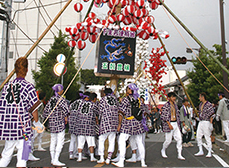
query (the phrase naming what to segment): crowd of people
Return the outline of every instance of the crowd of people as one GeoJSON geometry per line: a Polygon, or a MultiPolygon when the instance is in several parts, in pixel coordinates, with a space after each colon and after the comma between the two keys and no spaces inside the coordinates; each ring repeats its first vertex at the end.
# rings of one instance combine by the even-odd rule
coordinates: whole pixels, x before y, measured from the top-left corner
{"type": "Polygon", "coordinates": [[[139,89],[136,84],[132,83],[127,86],[125,95],[122,99],[117,99],[111,88],[105,88],[101,99],[98,102],[96,93],[84,92],[75,92],[75,101],[71,102],[67,101],[63,96],[64,89],[61,84],[56,84],[52,87],[54,94],[44,107],[45,93],[41,92],[38,99],[34,86],[24,79],[28,70],[28,60],[24,57],[18,59],[15,64],[16,79],[6,84],[3,89],[0,101],[0,140],[5,140],[5,146],[1,154],[0,165],[6,167],[10,163],[15,146],[17,149],[17,167],[26,167],[27,160],[40,160],[33,155],[34,143],[34,139],[38,136],[38,150],[45,151],[41,146],[44,127],[41,122],[48,120],[48,125],[51,136],[50,145],[49,149],[51,158],[50,162],[54,166],[65,166],[65,164],[59,161],[60,154],[62,150],[64,142],[67,122],[69,126],[68,132],[71,136],[69,147],[69,159],[77,159],[77,162],[82,162],[89,151],[90,161],[99,163],[112,164],[118,167],[124,167],[124,161],[129,162],[135,162],[140,161],[142,167],[147,167],[145,160],[145,138],[149,138],[146,133],[159,133],[164,132],[165,138],[161,151],[161,157],[168,158],[166,151],[173,139],[177,142],[177,158],[180,160],[186,160],[182,153],[182,148],[195,146],[191,142],[194,138],[194,132],[196,132],[196,139],[199,150],[194,156],[199,156],[204,155],[203,149],[202,136],[206,138],[208,152],[206,157],[211,157],[212,145],[211,137],[214,121],[222,120],[224,130],[227,138],[226,142],[229,142],[229,110],[228,99],[225,98],[223,93],[219,93],[219,105],[217,110],[208,100],[205,93],[199,93],[200,104],[198,110],[198,114],[195,114],[187,99],[183,99],[183,104],[179,109],[176,103],[176,94],[173,92],[168,93],[168,100],[161,109],[154,107],[151,110],[144,102],[144,98],[137,93],[139,89]],[[128,141],[132,151],[132,157],[126,160],[126,147],[128,141]],[[104,152],[105,140],[108,139],[109,143],[106,157],[104,152]],[[118,143],[118,152],[112,160],[115,149],[115,143],[118,143]],[[95,154],[99,156],[99,160],[96,159],[95,154]]]}

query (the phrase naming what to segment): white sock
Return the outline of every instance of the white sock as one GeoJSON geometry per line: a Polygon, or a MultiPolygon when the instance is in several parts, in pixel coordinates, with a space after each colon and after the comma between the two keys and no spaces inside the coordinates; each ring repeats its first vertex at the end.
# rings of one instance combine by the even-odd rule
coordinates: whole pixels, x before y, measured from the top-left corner
{"type": "Polygon", "coordinates": [[[90,153],[90,157],[93,158],[94,158],[94,153],[90,153]]]}

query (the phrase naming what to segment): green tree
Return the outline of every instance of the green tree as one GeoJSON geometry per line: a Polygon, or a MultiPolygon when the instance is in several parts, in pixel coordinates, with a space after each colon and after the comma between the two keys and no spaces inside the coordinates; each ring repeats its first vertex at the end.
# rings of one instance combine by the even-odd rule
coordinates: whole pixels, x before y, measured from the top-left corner
{"type": "Polygon", "coordinates": [[[105,77],[101,77],[95,76],[94,71],[93,69],[85,69],[81,71],[81,82],[85,85],[105,85],[107,80],[109,80],[109,78],[105,77]]]}
{"type": "MultiPolygon", "coordinates": [[[[195,106],[198,106],[199,102],[198,97],[199,99],[199,93],[204,92],[207,94],[207,100],[211,102],[216,102],[218,99],[217,94],[219,91],[223,91],[223,88],[198,60],[193,60],[193,63],[194,67],[192,71],[188,72],[188,74],[187,74],[190,79],[190,84],[188,84],[187,89],[188,92],[195,106]]],[[[200,53],[199,57],[202,61],[221,83],[223,83],[223,79],[222,70],[218,64],[211,58],[208,55],[204,50],[201,50],[200,53]]],[[[221,45],[216,44],[212,46],[215,48],[215,51],[212,50],[213,55],[222,62],[222,50],[221,45]]],[[[227,59],[227,65],[229,68],[229,59],[227,59]]]]}
{"type": "MultiPolygon", "coordinates": [[[[47,100],[53,95],[52,86],[57,83],[61,83],[61,78],[55,75],[53,71],[53,66],[57,63],[56,56],[60,54],[62,54],[66,56],[67,71],[64,75],[63,80],[64,90],[68,86],[73,77],[77,71],[73,56],[75,52],[72,52],[70,47],[68,45],[66,40],[67,36],[65,35],[60,31],[58,35],[58,37],[54,36],[54,42],[49,50],[49,52],[45,53],[44,54],[38,61],[38,65],[40,69],[38,72],[33,71],[33,77],[35,81],[35,86],[37,90],[41,90],[45,92],[46,92],[46,98],[47,100]]],[[[72,84],[66,94],[66,98],[69,100],[74,100],[75,98],[75,92],[78,91],[80,86],[76,83],[77,78],[72,84]]]]}

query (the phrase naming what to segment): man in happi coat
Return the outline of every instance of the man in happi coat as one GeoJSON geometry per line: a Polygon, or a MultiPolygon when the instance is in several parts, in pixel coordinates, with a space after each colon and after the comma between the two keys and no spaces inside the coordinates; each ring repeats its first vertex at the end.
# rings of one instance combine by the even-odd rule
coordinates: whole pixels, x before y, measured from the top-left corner
{"type": "Polygon", "coordinates": [[[109,164],[110,162],[111,157],[114,150],[115,144],[115,140],[118,124],[118,111],[119,105],[117,99],[113,94],[112,91],[113,93],[112,89],[108,88],[105,88],[104,92],[105,96],[101,98],[99,105],[99,116],[100,120],[99,135],[99,144],[98,153],[100,156],[100,160],[96,163],[104,163],[104,143],[108,136],[109,145],[108,150],[108,156],[106,160],[106,164],[109,164]]]}
{"type": "Polygon", "coordinates": [[[177,143],[176,148],[177,146],[178,155],[178,159],[183,160],[185,160],[181,153],[182,153],[182,139],[180,123],[180,116],[178,108],[175,102],[176,100],[176,94],[173,92],[169,92],[168,95],[169,101],[166,102],[162,108],[161,113],[161,118],[162,122],[163,132],[165,132],[165,140],[163,144],[163,147],[161,151],[161,154],[163,158],[167,158],[166,151],[172,141],[172,137],[173,138],[175,139],[177,143]]]}
{"type": "Polygon", "coordinates": [[[16,167],[25,167],[28,159],[31,147],[31,139],[32,135],[31,120],[30,116],[32,116],[34,120],[34,125],[36,126],[43,127],[38,120],[38,113],[37,109],[41,104],[37,96],[36,91],[33,85],[25,80],[26,75],[28,70],[28,61],[26,57],[21,57],[16,60],[15,65],[16,79],[8,83],[4,86],[0,100],[0,140],[5,140],[5,146],[2,152],[2,157],[0,160],[0,167],[7,167],[11,160],[15,147],[17,148],[17,162],[16,167]]]}
{"type": "Polygon", "coordinates": [[[69,128],[69,132],[71,135],[71,137],[69,147],[69,159],[71,160],[77,158],[78,151],[77,148],[77,142],[76,129],[75,131],[76,125],[76,115],[77,115],[76,113],[78,109],[80,104],[81,104],[82,100],[80,97],[79,92],[77,92],[76,95],[76,100],[72,103],[70,104],[69,109],[69,114],[70,112],[68,119],[69,128]]]}
{"type": "Polygon", "coordinates": [[[46,118],[49,116],[49,124],[51,135],[50,150],[51,160],[51,164],[55,166],[63,166],[66,164],[59,162],[59,157],[63,147],[65,136],[65,124],[67,124],[67,116],[69,112],[69,107],[66,99],[61,96],[63,93],[63,85],[59,84],[55,84],[52,88],[54,90],[55,94],[51,97],[49,101],[45,107],[43,116],[46,118]]]}
{"type": "Polygon", "coordinates": [[[84,95],[85,98],[82,101],[76,113],[77,117],[76,126],[76,134],[78,137],[78,160],[76,161],[81,162],[82,160],[82,151],[86,140],[89,147],[90,153],[90,159],[92,162],[97,160],[94,156],[95,139],[96,131],[95,133],[96,116],[98,112],[98,106],[94,103],[91,101],[90,94],[89,92],[85,92],[84,95]]]}
{"type": "Polygon", "coordinates": [[[202,139],[203,135],[205,137],[207,144],[208,153],[207,153],[206,157],[212,157],[211,151],[212,149],[211,135],[212,129],[210,119],[211,117],[214,113],[214,109],[212,105],[209,101],[206,100],[206,94],[204,93],[200,93],[199,95],[199,99],[201,102],[199,106],[199,121],[200,119],[197,129],[197,133],[196,137],[198,146],[199,148],[199,152],[194,155],[196,156],[200,156],[204,155],[202,144],[203,144],[202,139]]]}
{"type": "Polygon", "coordinates": [[[145,131],[143,127],[142,123],[132,116],[131,110],[131,106],[130,101],[139,101],[138,86],[137,88],[136,84],[130,83],[127,88],[127,92],[128,96],[123,98],[121,103],[119,107],[120,113],[119,112],[119,117],[118,132],[120,132],[120,135],[118,143],[120,152],[119,155],[119,161],[116,163],[113,162],[112,164],[118,167],[124,167],[124,163],[126,150],[126,142],[130,136],[134,136],[133,137],[137,143],[137,145],[139,152],[141,160],[141,165],[142,167],[146,167],[145,160],[145,150],[142,136],[144,136],[145,131]]]}

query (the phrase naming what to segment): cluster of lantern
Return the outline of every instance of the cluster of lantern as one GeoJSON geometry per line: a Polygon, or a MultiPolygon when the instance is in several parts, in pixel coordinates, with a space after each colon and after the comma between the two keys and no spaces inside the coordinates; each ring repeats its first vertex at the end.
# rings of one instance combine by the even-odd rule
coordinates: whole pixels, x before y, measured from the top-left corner
{"type": "Polygon", "coordinates": [[[164,90],[164,86],[163,86],[159,83],[163,81],[160,81],[163,75],[164,74],[168,74],[165,72],[165,68],[167,67],[165,63],[166,61],[167,60],[162,60],[161,57],[164,56],[165,52],[163,52],[160,50],[164,47],[159,47],[161,48],[152,48],[151,54],[150,55],[150,59],[149,59],[143,62],[145,62],[145,66],[143,68],[148,75],[152,80],[156,81],[155,86],[156,84],[157,88],[153,88],[152,90],[152,94],[156,94],[160,91],[164,94],[166,94],[166,91],[164,90]]]}
{"type": "MultiPolygon", "coordinates": [[[[163,38],[168,38],[169,36],[167,32],[155,30],[152,25],[155,20],[153,16],[149,15],[149,11],[146,7],[146,0],[139,0],[135,2],[134,0],[95,0],[94,3],[99,6],[102,4],[106,3],[110,9],[107,14],[106,18],[102,20],[98,19],[94,12],[89,13],[86,19],[82,22],[76,24],[76,26],[66,28],[66,32],[70,34],[72,39],[68,43],[71,48],[76,46],[79,50],[83,50],[86,46],[85,40],[89,39],[90,43],[94,43],[96,40],[101,28],[105,26],[110,29],[121,29],[125,30],[134,31],[138,34],[136,35],[144,40],[150,39],[148,38],[153,37],[153,39],[157,39],[158,35],[162,35],[163,38]],[[121,6],[122,9],[120,13],[116,15],[117,5],[121,6]],[[117,22],[123,23],[120,28],[117,22]]],[[[157,9],[158,5],[160,5],[160,0],[148,0],[150,9],[157,9]]],[[[83,9],[83,5],[80,3],[76,3],[74,6],[75,11],[79,12],[83,9]]],[[[86,2],[89,0],[83,0],[86,2]]]]}

